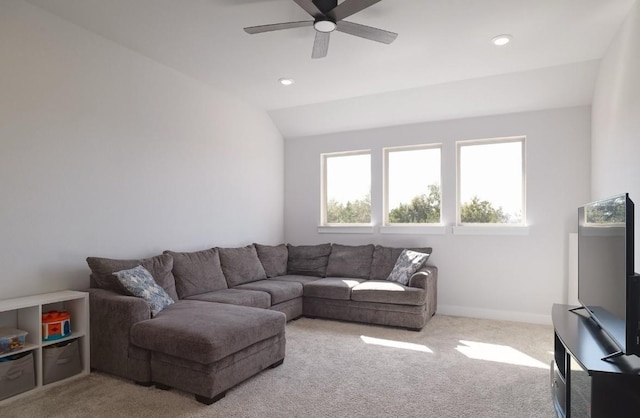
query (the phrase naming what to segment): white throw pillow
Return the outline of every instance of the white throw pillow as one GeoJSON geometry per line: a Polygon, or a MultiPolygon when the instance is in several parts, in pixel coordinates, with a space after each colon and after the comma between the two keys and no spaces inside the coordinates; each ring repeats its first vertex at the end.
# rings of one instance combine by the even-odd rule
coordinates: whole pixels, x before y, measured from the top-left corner
{"type": "Polygon", "coordinates": [[[149,271],[140,265],[131,269],[119,271],[113,274],[124,287],[134,296],[144,299],[148,304],[151,310],[152,317],[166,307],[174,303],[174,301],[166,292],[162,287],[157,284],[149,271]]]}
{"type": "Polygon", "coordinates": [[[422,253],[410,250],[404,249],[398,258],[394,267],[387,279],[387,280],[397,282],[403,285],[407,285],[411,276],[420,269],[429,257],[429,254],[422,253]]]}

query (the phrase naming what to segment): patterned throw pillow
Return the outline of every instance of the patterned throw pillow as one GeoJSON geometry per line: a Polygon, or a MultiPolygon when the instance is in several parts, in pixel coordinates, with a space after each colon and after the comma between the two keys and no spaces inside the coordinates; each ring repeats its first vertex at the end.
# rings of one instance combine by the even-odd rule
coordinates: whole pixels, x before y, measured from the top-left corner
{"type": "Polygon", "coordinates": [[[147,269],[140,265],[131,269],[119,271],[113,274],[118,280],[132,295],[144,299],[148,304],[151,310],[152,317],[166,307],[174,303],[174,300],[169,296],[165,290],[156,283],[153,277],[147,269]]]}
{"type": "Polygon", "coordinates": [[[397,282],[403,285],[407,285],[411,276],[420,269],[429,257],[429,255],[427,254],[405,249],[403,250],[398,258],[394,267],[387,279],[387,280],[397,282]]]}

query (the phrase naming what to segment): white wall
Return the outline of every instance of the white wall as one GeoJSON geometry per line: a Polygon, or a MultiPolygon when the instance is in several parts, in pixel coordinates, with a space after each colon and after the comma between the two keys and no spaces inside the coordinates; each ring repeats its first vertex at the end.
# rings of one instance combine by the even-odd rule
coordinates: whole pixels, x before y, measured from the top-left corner
{"type": "Polygon", "coordinates": [[[599,59],[569,64],[457,81],[371,95],[272,110],[268,112],[285,138],[291,138],[381,127],[501,114],[590,105],[599,65],[599,59]]]}
{"type": "Polygon", "coordinates": [[[154,255],[166,249],[194,250],[216,246],[235,246],[254,242],[275,243],[283,241],[283,140],[266,113],[60,19],[20,0],[3,0],[0,4],[0,248],[0,298],[31,294],[68,288],[81,289],[88,286],[87,256],[142,257],[154,255]]]}
{"type": "Polygon", "coordinates": [[[347,244],[373,243],[397,246],[432,246],[434,251],[430,261],[439,267],[438,300],[440,313],[550,323],[551,304],[565,300],[568,269],[568,233],[577,231],[577,206],[589,198],[590,178],[590,107],[570,108],[401,126],[285,140],[285,240],[294,244],[333,242],[347,244]],[[450,227],[444,235],[319,234],[317,230],[320,217],[320,153],[360,149],[372,149],[372,207],[375,218],[380,219],[382,200],[382,147],[438,142],[443,143],[443,219],[449,226],[455,222],[455,141],[462,140],[512,136],[527,135],[527,216],[530,229],[528,236],[470,236],[452,235],[450,227]]]}
{"type": "MultiPolygon", "coordinates": [[[[594,95],[592,111],[592,199],[598,199],[624,192],[628,192],[636,204],[635,217],[640,220],[640,152],[640,2],[637,2],[608,49],[601,63],[594,95]]],[[[640,226],[636,220],[635,237],[635,261],[636,271],[640,271],[640,226]]]]}

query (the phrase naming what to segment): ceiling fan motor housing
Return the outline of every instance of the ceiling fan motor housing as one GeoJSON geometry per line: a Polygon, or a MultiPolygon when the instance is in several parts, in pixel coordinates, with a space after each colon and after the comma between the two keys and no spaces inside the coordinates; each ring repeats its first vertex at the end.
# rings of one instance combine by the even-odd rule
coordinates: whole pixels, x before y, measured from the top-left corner
{"type": "Polygon", "coordinates": [[[325,14],[336,7],[337,7],[338,1],[336,0],[313,0],[313,2],[318,8],[321,12],[325,14]]]}

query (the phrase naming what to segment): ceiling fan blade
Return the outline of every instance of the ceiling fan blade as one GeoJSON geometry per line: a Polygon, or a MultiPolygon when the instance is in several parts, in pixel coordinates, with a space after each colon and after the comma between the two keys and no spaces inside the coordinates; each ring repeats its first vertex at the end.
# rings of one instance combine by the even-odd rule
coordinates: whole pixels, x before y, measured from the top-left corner
{"type": "Polygon", "coordinates": [[[308,13],[316,19],[325,17],[324,16],[324,15],[320,9],[310,0],[294,0],[296,3],[308,13]]]}
{"type": "Polygon", "coordinates": [[[326,13],[326,17],[327,16],[336,22],[348,17],[382,0],[346,0],[330,11],[326,13]]]}
{"type": "Polygon", "coordinates": [[[314,42],[312,54],[312,58],[316,59],[317,58],[322,58],[326,56],[328,52],[329,43],[330,37],[330,32],[323,32],[317,31],[314,42]]]}
{"type": "Polygon", "coordinates": [[[314,21],[299,21],[297,22],[290,22],[264,25],[248,27],[244,28],[244,31],[250,34],[255,34],[273,31],[288,29],[313,26],[314,21]]]}
{"type": "Polygon", "coordinates": [[[397,38],[398,34],[384,30],[351,22],[341,21],[337,23],[336,31],[337,30],[341,32],[386,44],[390,44],[397,38]]]}

